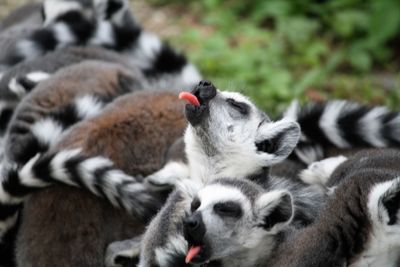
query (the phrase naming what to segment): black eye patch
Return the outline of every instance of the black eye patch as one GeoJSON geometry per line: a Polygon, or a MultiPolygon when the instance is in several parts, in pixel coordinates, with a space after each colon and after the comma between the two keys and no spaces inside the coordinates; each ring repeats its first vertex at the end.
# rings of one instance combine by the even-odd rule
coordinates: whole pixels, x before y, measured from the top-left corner
{"type": "Polygon", "coordinates": [[[201,204],[200,200],[196,197],[192,202],[191,205],[191,212],[193,212],[197,210],[200,206],[201,204]]]}
{"type": "Polygon", "coordinates": [[[228,202],[219,203],[215,204],[213,208],[214,212],[220,216],[224,217],[228,217],[239,218],[242,216],[242,209],[240,205],[240,204],[237,203],[232,201],[228,201],[228,202]]]}
{"type": "Polygon", "coordinates": [[[240,112],[243,115],[248,115],[249,113],[250,108],[248,104],[241,102],[235,101],[234,99],[228,98],[226,101],[228,104],[236,110],[240,112]]]}

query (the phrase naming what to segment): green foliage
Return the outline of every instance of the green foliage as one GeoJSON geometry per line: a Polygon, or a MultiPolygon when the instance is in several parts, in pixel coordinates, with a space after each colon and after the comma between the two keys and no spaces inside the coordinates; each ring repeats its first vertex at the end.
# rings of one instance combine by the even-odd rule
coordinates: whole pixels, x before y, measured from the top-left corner
{"type": "MultiPolygon", "coordinates": [[[[240,90],[251,96],[262,107],[272,112],[280,112],[292,98],[321,100],[329,97],[352,98],[365,102],[383,103],[394,107],[400,103],[399,74],[390,75],[383,82],[375,78],[377,72],[392,73],[399,68],[399,60],[393,57],[394,48],[387,44],[392,40],[400,40],[400,0],[333,0],[329,1],[317,0],[254,0],[250,1],[232,0],[185,1],[189,14],[198,18],[198,27],[185,28],[179,37],[172,40],[177,45],[188,47],[188,55],[201,69],[205,77],[213,81],[221,88],[240,90]],[[391,86],[385,88],[389,78],[391,86]]],[[[158,4],[181,3],[176,0],[152,0],[158,4]]]]}

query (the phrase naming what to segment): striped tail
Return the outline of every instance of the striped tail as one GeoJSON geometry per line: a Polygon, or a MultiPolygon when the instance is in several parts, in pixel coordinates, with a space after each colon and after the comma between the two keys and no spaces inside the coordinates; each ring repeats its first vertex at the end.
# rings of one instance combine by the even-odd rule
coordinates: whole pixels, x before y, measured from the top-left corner
{"type": "Polygon", "coordinates": [[[148,221],[158,210],[161,204],[139,180],[131,176],[116,168],[110,160],[102,156],[88,157],[82,154],[80,149],[75,149],[71,150],[63,150],[58,152],[45,154],[41,156],[39,154],[26,163],[22,168],[12,168],[4,172],[1,182],[0,191],[0,237],[16,223],[18,213],[26,197],[30,194],[38,190],[54,184],[63,184],[84,189],[92,193],[97,196],[104,198],[116,207],[122,208],[126,210],[134,216],[144,221],[148,221]]]}
{"type": "Polygon", "coordinates": [[[382,106],[366,106],[354,102],[343,100],[335,100],[322,103],[312,103],[300,108],[297,102],[293,102],[284,115],[295,120],[300,124],[302,131],[302,136],[295,153],[300,159],[306,163],[311,163],[324,157],[324,149],[329,147],[345,149],[352,148],[372,148],[395,147],[400,146],[400,113],[391,111],[387,108],[382,106]]]}
{"type": "Polygon", "coordinates": [[[184,55],[175,51],[168,45],[162,42],[158,36],[149,32],[143,30],[139,24],[134,20],[133,16],[128,7],[124,7],[113,15],[107,16],[103,19],[98,19],[88,18],[83,11],[74,9],[60,14],[50,23],[32,33],[30,37],[17,42],[13,52],[9,54],[7,58],[2,60],[1,65],[10,67],[22,61],[33,59],[60,48],[68,46],[78,46],[94,45],[103,47],[114,50],[127,55],[131,63],[140,68],[147,78],[158,79],[160,75],[165,76],[171,79],[179,79],[182,86],[191,86],[199,82],[201,77],[198,71],[193,65],[189,63],[184,55]]]}

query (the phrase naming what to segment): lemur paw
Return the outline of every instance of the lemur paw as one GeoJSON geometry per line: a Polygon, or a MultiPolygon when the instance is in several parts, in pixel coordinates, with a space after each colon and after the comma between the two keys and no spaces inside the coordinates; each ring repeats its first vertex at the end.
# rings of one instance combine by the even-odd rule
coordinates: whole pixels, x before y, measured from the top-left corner
{"type": "Polygon", "coordinates": [[[156,172],[150,175],[145,178],[145,184],[152,190],[157,191],[161,191],[169,189],[174,188],[178,182],[189,178],[189,168],[185,163],[177,161],[171,161],[166,164],[163,168],[156,172]]]}
{"type": "Polygon", "coordinates": [[[307,169],[303,170],[299,175],[301,180],[305,183],[313,185],[314,184],[323,186],[327,183],[335,169],[342,163],[347,160],[347,157],[342,156],[333,157],[329,158],[319,161],[313,163],[309,165],[307,169]]]}
{"type": "Polygon", "coordinates": [[[105,267],[117,267],[134,266],[138,263],[140,254],[140,248],[141,236],[140,236],[133,239],[121,241],[114,242],[110,244],[107,248],[105,262],[105,267]]]}

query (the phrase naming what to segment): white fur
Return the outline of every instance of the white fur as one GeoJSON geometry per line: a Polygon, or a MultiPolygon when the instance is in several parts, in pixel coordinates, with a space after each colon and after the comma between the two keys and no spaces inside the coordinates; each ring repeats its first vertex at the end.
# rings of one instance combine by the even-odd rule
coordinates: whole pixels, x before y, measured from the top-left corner
{"type": "Polygon", "coordinates": [[[247,198],[239,189],[232,187],[225,186],[217,184],[211,184],[202,189],[198,192],[198,196],[201,201],[201,206],[196,210],[200,211],[204,210],[216,203],[219,202],[232,201],[236,201],[243,204],[246,208],[250,209],[250,204],[247,198]]]}
{"type": "Polygon", "coordinates": [[[298,100],[293,100],[290,105],[286,110],[284,113],[284,118],[291,119],[289,120],[297,121],[298,117],[298,113],[300,109],[300,105],[298,100]]]}
{"type": "Polygon", "coordinates": [[[170,236],[166,247],[156,248],[155,251],[156,262],[157,262],[159,266],[167,266],[167,264],[170,258],[170,255],[173,255],[177,253],[175,252],[180,252],[184,254],[186,254],[188,247],[187,241],[185,240],[183,236],[179,235],[175,235],[177,236],[170,236]]]}
{"type": "Polygon", "coordinates": [[[90,43],[94,45],[109,46],[114,46],[115,44],[115,38],[113,29],[112,24],[108,21],[98,21],[98,26],[96,30],[94,35],[90,41],[90,43]]]}
{"type": "Polygon", "coordinates": [[[57,40],[59,44],[57,45],[60,47],[64,47],[68,45],[73,44],[77,41],[76,38],[71,31],[67,25],[68,24],[62,23],[56,23],[53,27],[53,31],[57,40]]]}
{"type": "MultiPolygon", "coordinates": [[[[256,204],[256,209],[259,216],[259,219],[263,220],[273,209],[281,204],[282,198],[286,196],[290,196],[291,202],[291,207],[295,206],[294,205],[293,202],[293,198],[289,191],[283,190],[275,190],[263,194],[260,198],[257,199],[256,204]]],[[[292,220],[294,213],[292,210],[291,216],[287,221],[280,223],[275,224],[269,231],[269,233],[274,234],[275,234],[282,230],[282,228],[288,225],[292,220]]]]}
{"type": "Polygon", "coordinates": [[[194,65],[190,64],[188,64],[183,68],[181,73],[182,79],[184,84],[191,85],[198,84],[201,79],[202,78],[200,73],[198,71],[194,65]]]}
{"type": "Polygon", "coordinates": [[[360,133],[362,133],[364,138],[371,144],[375,147],[386,147],[387,143],[384,139],[381,134],[382,124],[381,118],[385,115],[389,113],[389,110],[385,107],[376,107],[370,111],[359,121],[360,133]]]}
{"type": "Polygon", "coordinates": [[[15,77],[11,79],[8,85],[8,87],[12,93],[13,92],[17,97],[21,98],[26,95],[27,92],[25,88],[19,83],[18,83],[16,78],[15,77]]]}
{"type": "Polygon", "coordinates": [[[33,172],[32,173],[32,168],[39,158],[41,154],[37,154],[37,155],[28,161],[19,172],[19,176],[22,184],[26,186],[38,188],[39,187],[44,187],[48,185],[48,183],[44,182],[37,178],[33,172]]]}
{"type": "Polygon", "coordinates": [[[310,164],[322,158],[323,158],[324,152],[321,146],[315,145],[314,146],[301,148],[302,149],[295,148],[294,152],[299,159],[303,162],[307,164],[310,164]]]}
{"type": "Polygon", "coordinates": [[[334,144],[340,148],[347,148],[351,145],[343,138],[339,128],[337,124],[337,121],[340,116],[346,105],[346,101],[332,101],[334,102],[329,102],[324,111],[318,123],[320,127],[323,131],[326,137],[334,144]]]}
{"type": "Polygon", "coordinates": [[[132,55],[128,58],[136,64],[142,69],[150,68],[157,55],[161,49],[162,43],[159,38],[155,34],[148,32],[141,32],[140,37],[139,35],[138,42],[132,48],[132,55]]]}
{"type": "Polygon", "coordinates": [[[341,164],[347,160],[347,158],[343,156],[333,157],[329,158],[310,164],[307,169],[303,170],[300,174],[300,179],[304,182],[308,184],[315,184],[323,186],[327,183],[335,169],[341,164]]]}
{"type": "Polygon", "coordinates": [[[0,186],[0,203],[4,203],[17,204],[21,203],[23,200],[23,198],[12,196],[14,195],[10,195],[7,191],[5,191],[3,186],[0,186]]]}
{"type": "Polygon", "coordinates": [[[52,160],[50,164],[51,174],[55,179],[69,185],[76,186],[75,182],[71,180],[71,178],[65,168],[65,163],[70,159],[76,157],[81,153],[81,149],[73,149],[71,150],[64,150],[56,154],[54,158],[52,160]]]}
{"type": "Polygon", "coordinates": [[[49,78],[51,75],[52,74],[41,71],[35,71],[37,72],[32,72],[27,74],[26,77],[33,82],[38,83],[49,78]]]}
{"type": "Polygon", "coordinates": [[[51,146],[58,142],[59,139],[64,130],[62,126],[57,122],[50,118],[46,118],[38,121],[34,123],[31,127],[31,131],[34,136],[38,139],[38,141],[44,144],[51,146]]]}
{"type": "Polygon", "coordinates": [[[94,186],[94,181],[95,177],[94,176],[94,172],[98,169],[104,167],[112,166],[113,164],[110,160],[102,157],[96,157],[94,158],[89,158],[89,159],[82,162],[79,166],[79,171],[80,175],[83,179],[83,181],[88,189],[92,192],[97,195],[100,195],[96,188],[94,186]]]}
{"type": "MultiPolygon", "coordinates": [[[[2,79],[5,73],[4,72],[0,72],[0,81],[2,79]]],[[[1,69],[1,68],[0,67],[0,69],[1,69]]]]}
{"type": "Polygon", "coordinates": [[[156,172],[146,177],[146,181],[152,183],[146,183],[151,187],[155,187],[156,190],[158,186],[154,186],[155,183],[161,187],[168,186],[174,186],[180,181],[185,179],[189,179],[190,172],[189,171],[188,165],[182,162],[178,161],[171,161],[166,164],[163,168],[156,172]]]}
{"type": "Polygon", "coordinates": [[[30,59],[35,58],[41,55],[42,53],[42,51],[34,41],[28,40],[25,39],[18,42],[16,46],[17,53],[22,56],[26,59],[30,59]]]}
{"type": "Polygon", "coordinates": [[[76,10],[80,10],[83,8],[82,7],[78,1],[70,1],[50,0],[46,0],[43,4],[46,19],[44,23],[46,25],[50,24],[52,21],[62,14],[64,14],[70,11],[76,10]]]}
{"type": "Polygon", "coordinates": [[[393,180],[381,183],[373,187],[368,199],[368,207],[372,224],[372,229],[370,235],[370,240],[368,244],[368,247],[354,264],[350,265],[352,267],[375,266],[395,267],[400,255],[400,226],[398,223],[394,225],[388,225],[389,219],[386,209],[383,206],[381,202],[382,198],[389,191],[394,188],[398,188],[400,183],[400,178],[398,178],[393,180]]]}
{"type": "Polygon", "coordinates": [[[94,96],[90,95],[84,95],[86,96],[76,98],[75,103],[79,117],[82,118],[91,118],[101,113],[102,110],[104,105],[94,96]]]}

